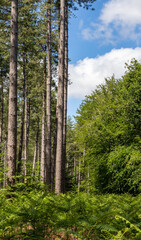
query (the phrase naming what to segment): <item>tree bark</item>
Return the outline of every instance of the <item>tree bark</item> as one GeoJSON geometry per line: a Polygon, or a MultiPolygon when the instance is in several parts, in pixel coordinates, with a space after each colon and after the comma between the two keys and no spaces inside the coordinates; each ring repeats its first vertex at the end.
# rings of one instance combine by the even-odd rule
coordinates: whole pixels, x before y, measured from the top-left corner
{"type": "Polygon", "coordinates": [[[63,186],[63,193],[65,190],[65,172],[66,154],[66,139],[67,123],[67,99],[68,83],[68,4],[66,0],[65,7],[65,46],[64,63],[64,114],[63,131],[63,161],[62,174],[63,180],[62,178],[63,186]]]}
{"type": "Polygon", "coordinates": [[[22,155],[23,143],[24,127],[24,123],[25,107],[25,77],[26,79],[25,72],[26,65],[25,62],[25,53],[23,53],[23,89],[22,104],[22,108],[21,123],[21,127],[20,138],[19,149],[18,158],[18,162],[17,173],[19,174],[21,173],[22,163],[22,155]]]}
{"type": "MultiPolygon", "coordinates": [[[[25,129],[24,144],[24,155],[23,170],[23,175],[26,176],[27,174],[27,168],[26,164],[27,166],[28,149],[29,134],[30,118],[30,99],[28,99],[28,94],[27,85],[26,87],[25,106],[25,129]]],[[[24,180],[25,184],[27,182],[26,177],[24,180]]]]}
{"type": "Polygon", "coordinates": [[[10,71],[9,76],[10,80],[9,91],[9,102],[8,123],[8,146],[7,151],[8,171],[7,175],[8,179],[8,184],[13,184],[14,182],[14,177],[16,174],[16,160],[17,140],[17,62],[18,42],[18,0],[12,0],[11,3],[11,36],[10,57],[10,71]]]}
{"type": "Polygon", "coordinates": [[[47,105],[46,103],[47,111],[47,138],[46,155],[46,182],[49,187],[51,184],[51,0],[48,0],[47,18],[47,85],[46,83],[47,89],[47,105]]]}
{"type": "Polygon", "coordinates": [[[1,146],[3,134],[3,109],[4,103],[3,88],[3,80],[1,76],[0,89],[0,159],[1,157],[1,150],[2,146],[1,146]]]}
{"type": "Polygon", "coordinates": [[[60,0],[60,27],[59,46],[59,67],[58,65],[59,74],[58,72],[59,78],[58,86],[57,103],[57,141],[56,160],[56,169],[55,188],[55,192],[58,194],[62,192],[63,192],[63,178],[62,174],[63,158],[63,125],[64,105],[64,45],[65,27],[65,23],[64,25],[65,19],[65,0],[60,0]]]}
{"type": "MultiPolygon", "coordinates": [[[[0,172],[1,177],[3,177],[3,169],[4,171],[3,166],[3,155],[2,157],[3,153],[3,146],[2,142],[3,138],[2,140],[3,136],[3,109],[4,101],[3,97],[4,99],[3,92],[3,80],[1,75],[0,84],[0,163],[1,167],[0,172]]],[[[0,181],[0,187],[4,186],[3,185],[3,183],[1,179],[0,181]]]]}
{"type": "Polygon", "coordinates": [[[44,83],[45,87],[44,85],[43,95],[43,99],[42,114],[42,131],[41,135],[42,133],[41,148],[41,159],[40,174],[40,178],[42,183],[45,183],[45,169],[46,153],[46,143],[45,128],[45,114],[46,110],[45,112],[46,102],[46,89],[45,91],[46,85],[45,83],[46,79],[46,66],[45,64],[44,71],[44,83]]]}
{"type": "Polygon", "coordinates": [[[78,192],[80,192],[80,188],[81,180],[81,159],[79,159],[79,163],[78,174],[78,192]]]}
{"type": "MultiPolygon", "coordinates": [[[[5,189],[6,185],[6,177],[7,163],[7,153],[6,155],[7,149],[7,140],[5,141],[4,150],[5,153],[4,158],[4,175],[3,186],[5,189]]],[[[7,138],[6,137],[6,139],[7,139],[7,138]]]]}
{"type": "Polygon", "coordinates": [[[35,148],[34,152],[33,165],[32,169],[33,171],[33,175],[35,175],[35,170],[37,159],[38,148],[39,134],[39,118],[37,118],[37,128],[36,137],[35,148]]]}

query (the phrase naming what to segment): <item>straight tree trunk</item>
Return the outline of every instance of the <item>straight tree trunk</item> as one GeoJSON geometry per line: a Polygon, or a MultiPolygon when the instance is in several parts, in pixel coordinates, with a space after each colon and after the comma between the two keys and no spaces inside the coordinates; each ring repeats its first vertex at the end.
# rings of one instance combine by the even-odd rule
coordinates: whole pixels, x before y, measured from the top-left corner
{"type": "Polygon", "coordinates": [[[81,180],[81,159],[79,159],[79,163],[78,176],[78,192],[80,192],[80,188],[81,180]]]}
{"type": "Polygon", "coordinates": [[[1,150],[2,146],[1,146],[3,134],[3,111],[4,103],[3,88],[3,80],[1,77],[0,88],[0,159],[1,157],[1,150]]]}
{"type": "Polygon", "coordinates": [[[67,123],[67,99],[68,83],[68,4],[66,0],[65,7],[65,46],[64,63],[64,114],[63,131],[63,170],[62,168],[63,186],[64,190],[62,191],[65,191],[65,181],[64,183],[65,177],[64,179],[65,174],[65,170],[66,156],[66,139],[67,123]]]}
{"type": "Polygon", "coordinates": [[[16,174],[16,159],[17,139],[17,62],[18,42],[18,0],[11,0],[11,36],[10,57],[10,72],[9,76],[10,80],[9,89],[9,102],[8,123],[8,140],[7,151],[8,171],[7,175],[8,177],[8,184],[13,184],[14,182],[14,177],[16,174]]]}
{"type": "Polygon", "coordinates": [[[51,188],[52,192],[54,190],[55,176],[56,162],[56,153],[57,139],[57,112],[56,110],[56,115],[55,128],[54,132],[53,147],[53,152],[51,164],[51,188]]]}
{"type": "Polygon", "coordinates": [[[35,175],[35,171],[37,160],[37,158],[38,154],[37,156],[38,151],[38,147],[39,135],[39,119],[37,119],[37,130],[36,135],[35,148],[34,152],[33,165],[32,169],[33,171],[33,175],[35,175]]]}
{"type": "Polygon", "coordinates": [[[47,109],[46,111],[47,115],[47,138],[46,155],[46,182],[49,187],[51,184],[51,0],[48,0],[47,18],[47,84],[46,82],[47,90],[47,101],[46,105],[47,109]]]}
{"type": "MultiPolygon", "coordinates": [[[[3,92],[3,80],[1,75],[0,84],[0,163],[1,167],[0,172],[1,177],[3,177],[3,156],[2,158],[3,150],[3,146],[2,142],[3,138],[2,140],[3,134],[3,109],[4,101],[3,97],[4,99],[3,92]]],[[[3,185],[3,183],[1,179],[0,181],[0,187],[4,186],[3,185]]]]}
{"type": "MultiPolygon", "coordinates": [[[[25,131],[24,138],[24,155],[23,170],[23,175],[26,176],[27,174],[27,165],[28,149],[29,134],[30,118],[30,99],[28,99],[28,94],[27,87],[26,85],[26,89],[25,104],[25,129],[24,133],[25,131]]],[[[24,181],[25,183],[27,182],[26,177],[24,181]]]]}
{"type": "Polygon", "coordinates": [[[26,68],[25,61],[25,53],[23,53],[23,89],[22,104],[22,110],[21,121],[21,125],[20,140],[19,147],[18,160],[18,164],[17,171],[19,175],[21,173],[22,163],[22,155],[23,143],[24,127],[24,123],[25,107],[25,66],[26,68]]]}
{"type": "MultiPolygon", "coordinates": [[[[4,150],[5,154],[4,155],[4,175],[3,186],[5,189],[6,185],[6,176],[7,162],[7,153],[6,155],[7,151],[7,140],[5,141],[4,150]]],[[[7,138],[6,137],[6,139],[7,139],[7,138]]]]}
{"type": "Polygon", "coordinates": [[[62,176],[63,158],[63,126],[64,106],[64,47],[65,27],[65,23],[64,25],[65,19],[65,0],[60,0],[60,27],[59,46],[59,67],[58,65],[59,74],[58,72],[59,78],[58,85],[57,104],[57,141],[56,160],[56,169],[55,188],[55,192],[58,194],[62,192],[63,192],[63,182],[64,176],[62,176]]]}
{"type": "Polygon", "coordinates": [[[42,114],[42,131],[41,136],[42,134],[41,147],[41,159],[40,174],[40,178],[42,183],[45,183],[45,168],[46,152],[46,144],[45,129],[45,114],[46,110],[45,112],[46,102],[46,92],[45,88],[46,86],[45,82],[46,78],[46,66],[45,64],[44,71],[44,84],[45,86],[43,92],[43,99],[42,114]]]}

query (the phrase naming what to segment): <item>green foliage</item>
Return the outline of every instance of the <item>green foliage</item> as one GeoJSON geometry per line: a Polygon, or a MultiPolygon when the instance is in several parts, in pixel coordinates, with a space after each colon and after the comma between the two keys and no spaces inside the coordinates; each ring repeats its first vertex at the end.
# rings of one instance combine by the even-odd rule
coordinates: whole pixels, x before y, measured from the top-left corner
{"type": "Polygon", "coordinates": [[[88,190],[87,186],[89,185],[89,189],[91,192],[110,193],[122,193],[129,192],[135,195],[136,194],[140,193],[141,187],[141,156],[140,152],[141,134],[141,126],[140,122],[141,116],[141,64],[134,60],[127,66],[127,70],[124,76],[120,79],[115,79],[114,76],[105,80],[105,84],[98,86],[96,90],[91,95],[86,97],[82,103],[78,111],[78,115],[76,116],[75,135],[74,139],[78,151],[82,151],[85,150],[85,163],[83,167],[81,167],[81,184],[83,188],[88,190]],[[88,179],[87,175],[88,169],[88,165],[90,170],[88,179]]]}
{"type": "Polygon", "coordinates": [[[0,201],[0,237],[3,239],[91,239],[125,239],[123,240],[132,239],[140,239],[141,233],[141,205],[140,196],[133,197],[130,195],[123,195],[119,196],[114,194],[108,195],[97,195],[93,196],[89,194],[80,193],[80,194],[55,195],[45,192],[42,187],[42,190],[15,192],[12,194],[11,190],[1,190],[0,201]]]}

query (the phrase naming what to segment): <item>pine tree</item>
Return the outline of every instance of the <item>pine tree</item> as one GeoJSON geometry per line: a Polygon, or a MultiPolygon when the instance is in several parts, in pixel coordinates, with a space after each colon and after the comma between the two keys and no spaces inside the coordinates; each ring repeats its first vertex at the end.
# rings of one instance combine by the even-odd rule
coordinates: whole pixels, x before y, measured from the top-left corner
{"type": "Polygon", "coordinates": [[[51,0],[48,0],[47,18],[47,81],[46,85],[47,89],[46,91],[47,95],[46,111],[47,115],[47,138],[46,155],[46,179],[47,185],[51,186],[51,80],[52,76],[51,71],[51,0]]]}
{"type": "Polygon", "coordinates": [[[62,192],[63,190],[63,182],[64,180],[62,176],[63,158],[63,128],[64,108],[64,51],[65,31],[65,2],[66,1],[62,0],[60,2],[60,26],[59,45],[59,63],[58,68],[59,74],[58,72],[59,77],[58,84],[57,103],[57,141],[56,160],[56,168],[55,187],[55,192],[58,194],[62,192]]]}
{"type": "Polygon", "coordinates": [[[17,62],[18,42],[18,0],[12,0],[11,3],[11,37],[10,56],[10,72],[9,76],[10,80],[9,91],[9,106],[8,125],[8,147],[7,151],[8,171],[8,183],[13,184],[14,182],[14,177],[16,173],[16,162],[17,134],[17,62]]]}

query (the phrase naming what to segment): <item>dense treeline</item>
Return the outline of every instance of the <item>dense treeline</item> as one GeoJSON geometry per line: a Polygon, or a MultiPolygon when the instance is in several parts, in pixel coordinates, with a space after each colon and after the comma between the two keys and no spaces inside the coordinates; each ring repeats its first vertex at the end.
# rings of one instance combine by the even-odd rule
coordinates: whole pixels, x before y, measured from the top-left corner
{"type": "Polygon", "coordinates": [[[0,22],[0,81],[0,99],[1,103],[0,110],[0,147],[1,169],[1,185],[4,186],[14,184],[15,180],[25,182],[30,178],[38,180],[48,185],[48,188],[55,189],[56,193],[64,192],[66,152],[67,87],[68,87],[68,18],[71,14],[72,9],[77,9],[76,6],[82,6],[88,9],[92,7],[95,0],[87,1],[70,1],[46,0],[40,1],[34,0],[30,1],[24,0],[14,0],[10,1],[2,0],[0,8],[1,15],[0,22]]]}
{"type": "MultiPolygon", "coordinates": [[[[141,64],[134,59],[131,64],[126,66],[126,74],[120,79],[115,79],[114,76],[105,80],[105,84],[98,86],[96,90],[91,95],[86,97],[82,103],[77,113],[76,119],[76,123],[74,127],[70,125],[70,136],[74,136],[68,144],[68,156],[70,159],[70,172],[72,169],[71,165],[74,160],[76,162],[75,166],[79,180],[78,183],[78,188],[92,192],[103,193],[127,193],[138,194],[141,190],[141,154],[140,150],[141,144],[141,64]]],[[[72,178],[74,182],[74,177],[72,177],[72,178]]]]}

